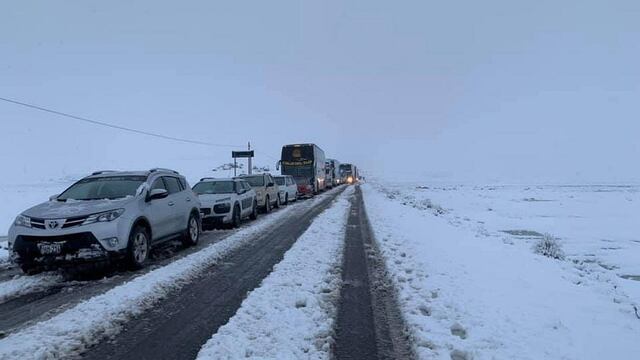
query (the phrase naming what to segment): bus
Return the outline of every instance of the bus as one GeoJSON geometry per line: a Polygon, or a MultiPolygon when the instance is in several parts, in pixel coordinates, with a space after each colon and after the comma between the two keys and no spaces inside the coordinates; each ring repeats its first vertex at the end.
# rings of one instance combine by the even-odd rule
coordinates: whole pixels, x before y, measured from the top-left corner
{"type": "Polygon", "coordinates": [[[352,184],[358,181],[358,171],[356,166],[352,164],[340,164],[340,175],[341,181],[342,181],[347,184],[352,184]]]}
{"type": "Polygon", "coordinates": [[[333,187],[338,185],[342,183],[339,172],[340,162],[334,159],[326,159],[326,171],[327,175],[326,180],[329,187],[333,187]]]}
{"type": "Polygon", "coordinates": [[[299,195],[314,195],[326,188],[326,184],[325,155],[323,150],[315,144],[293,144],[283,146],[282,150],[281,159],[279,163],[281,167],[281,175],[292,175],[297,183],[299,195]]]}

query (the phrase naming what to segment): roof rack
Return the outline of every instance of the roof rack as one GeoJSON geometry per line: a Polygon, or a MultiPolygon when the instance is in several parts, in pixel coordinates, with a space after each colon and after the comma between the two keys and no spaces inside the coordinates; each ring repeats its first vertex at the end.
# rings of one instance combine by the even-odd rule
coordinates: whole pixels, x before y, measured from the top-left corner
{"type": "Polygon", "coordinates": [[[159,171],[165,172],[169,172],[180,175],[179,174],[177,171],[165,168],[153,168],[149,170],[150,173],[157,172],[161,172],[159,171]]]}
{"type": "Polygon", "coordinates": [[[118,172],[114,170],[102,170],[100,171],[96,171],[91,174],[91,176],[98,175],[106,173],[109,173],[118,172]]]}
{"type": "Polygon", "coordinates": [[[201,181],[210,180],[214,180],[217,178],[213,177],[204,177],[199,180],[201,181]]]}

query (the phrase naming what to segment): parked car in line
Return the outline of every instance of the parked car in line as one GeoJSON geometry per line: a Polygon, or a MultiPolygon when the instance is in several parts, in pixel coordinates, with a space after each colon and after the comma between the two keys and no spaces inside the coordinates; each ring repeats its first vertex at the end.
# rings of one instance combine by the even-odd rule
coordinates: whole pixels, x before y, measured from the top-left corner
{"type": "Polygon", "coordinates": [[[327,159],[326,162],[327,182],[332,188],[341,184],[340,167],[340,161],[333,159],[327,159]]]}
{"type": "Polygon", "coordinates": [[[246,175],[241,175],[237,178],[247,181],[251,187],[255,190],[258,206],[261,209],[266,213],[270,213],[273,207],[278,208],[280,207],[279,188],[272,176],[268,173],[262,173],[264,174],[246,175]]]}
{"type": "Polygon", "coordinates": [[[279,195],[281,204],[287,204],[291,201],[297,201],[298,193],[298,188],[297,184],[294,179],[291,175],[283,175],[279,176],[274,176],[275,181],[279,188],[279,195]]]}
{"type": "Polygon", "coordinates": [[[202,219],[203,229],[209,229],[221,225],[230,225],[233,227],[239,227],[243,219],[247,218],[256,219],[258,215],[258,204],[255,190],[251,188],[248,182],[242,179],[224,178],[204,178],[194,185],[193,190],[197,195],[201,203],[200,211],[202,219]]]}
{"type": "Polygon", "coordinates": [[[197,245],[201,231],[200,202],[189,186],[185,178],[175,171],[166,169],[152,169],[148,171],[127,172],[105,171],[96,172],[76,182],[59,195],[52,196],[49,201],[30,208],[18,215],[10,229],[8,242],[12,261],[16,263],[26,272],[42,269],[65,267],[80,267],[84,265],[125,260],[131,268],[142,268],[148,260],[150,248],[167,240],[181,238],[185,245],[197,245]]]}

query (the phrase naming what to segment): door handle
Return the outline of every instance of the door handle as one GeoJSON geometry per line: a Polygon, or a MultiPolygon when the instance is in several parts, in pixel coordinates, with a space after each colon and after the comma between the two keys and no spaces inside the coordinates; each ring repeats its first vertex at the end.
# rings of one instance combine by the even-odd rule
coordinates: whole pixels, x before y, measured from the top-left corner
{"type": "Polygon", "coordinates": [[[191,198],[186,198],[187,203],[188,202],[191,202],[191,198]]]}
{"type": "Polygon", "coordinates": [[[172,201],[168,203],[169,206],[173,206],[176,204],[172,201]]]}

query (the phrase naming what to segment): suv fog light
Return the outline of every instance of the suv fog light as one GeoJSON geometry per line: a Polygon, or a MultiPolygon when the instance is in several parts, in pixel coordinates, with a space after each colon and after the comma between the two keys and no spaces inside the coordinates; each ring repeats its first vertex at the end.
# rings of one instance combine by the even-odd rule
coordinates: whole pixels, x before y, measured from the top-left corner
{"type": "Polygon", "coordinates": [[[105,241],[110,245],[108,246],[114,247],[118,245],[119,243],[119,239],[116,237],[112,237],[114,238],[108,238],[103,240],[105,241]]]}

